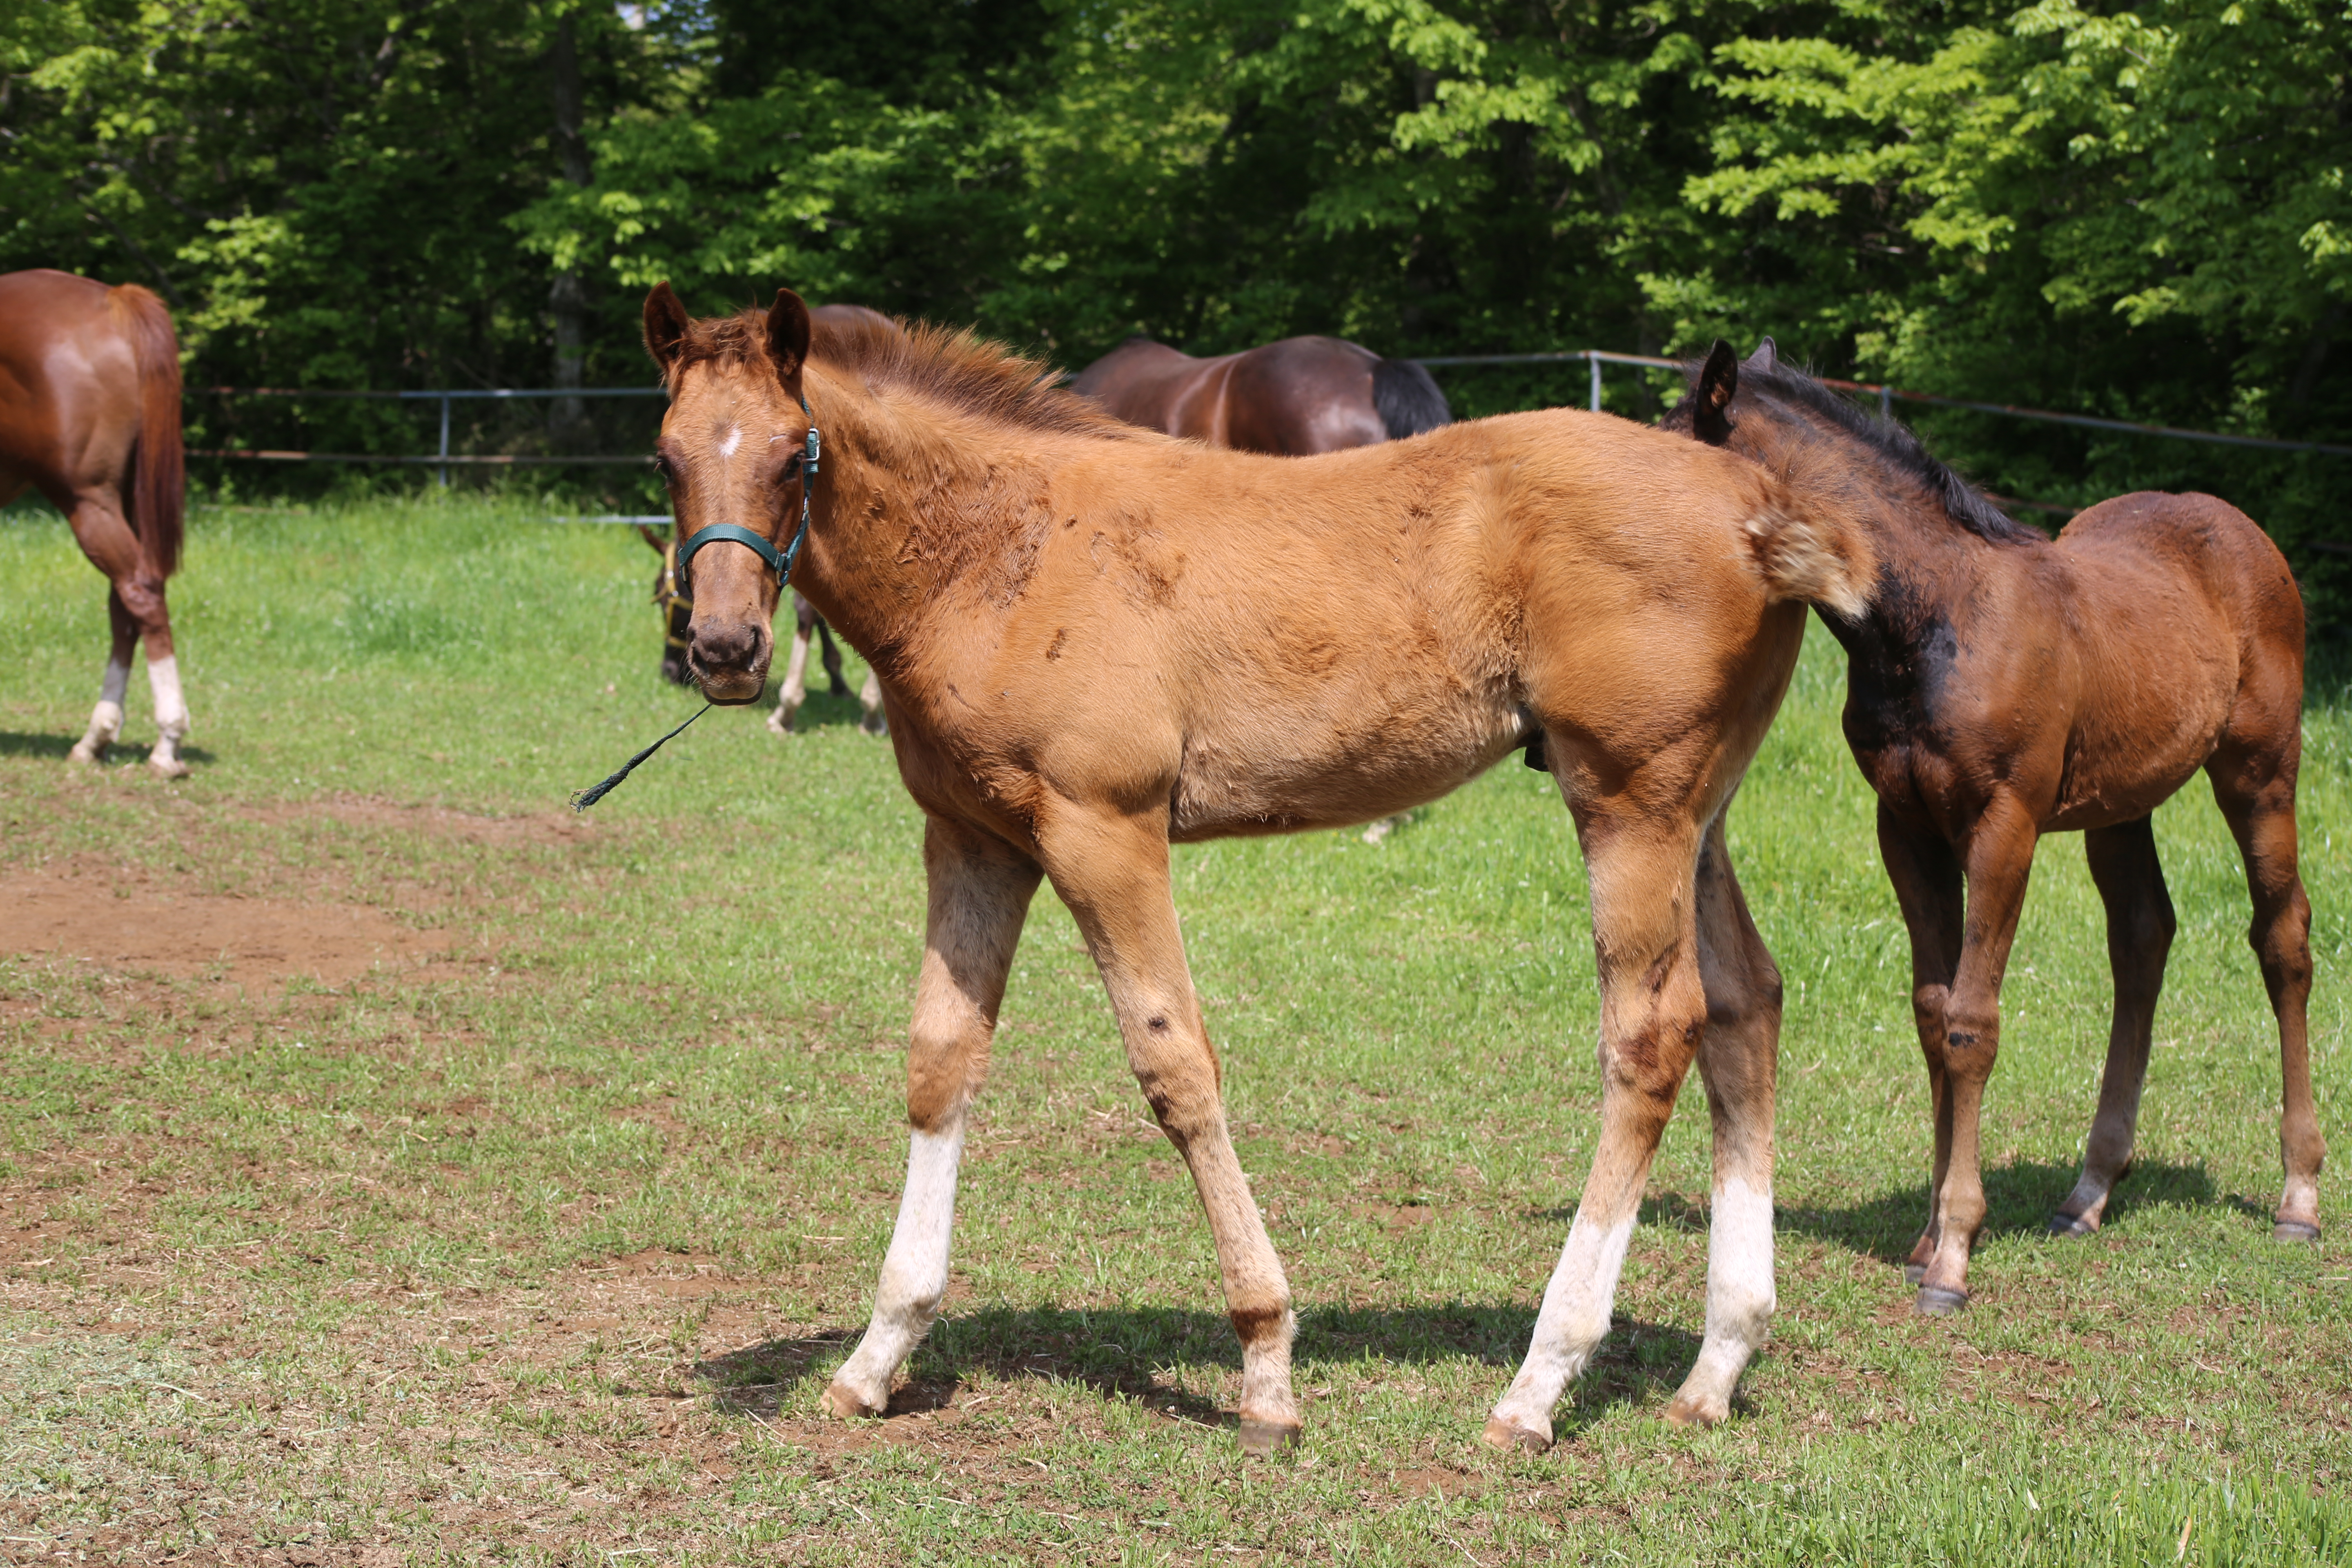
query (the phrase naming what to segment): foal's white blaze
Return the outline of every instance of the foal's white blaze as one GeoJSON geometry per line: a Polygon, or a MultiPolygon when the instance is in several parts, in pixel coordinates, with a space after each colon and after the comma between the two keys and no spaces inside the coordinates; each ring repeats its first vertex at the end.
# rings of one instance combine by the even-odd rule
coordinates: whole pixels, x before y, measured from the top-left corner
{"type": "Polygon", "coordinates": [[[1549,1284],[1526,1362],[1493,1412],[1494,1418],[1519,1430],[1549,1438],[1551,1412],[1570,1381],[1582,1372],[1608,1330],[1613,1298],[1635,1220],[1631,1212],[1605,1226],[1578,1216],[1549,1284]]]}
{"type": "Polygon", "coordinates": [[[1733,1177],[1715,1187],[1711,1217],[1706,1337],[1696,1361],[1675,1402],[1675,1410],[1691,1419],[1712,1422],[1726,1419],[1733,1389],[1747,1363],[1766,1340],[1776,1304],[1771,1195],[1769,1182],[1760,1190],[1741,1178],[1733,1177]]]}
{"type": "Polygon", "coordinates": [[[947,1132],[912,1132],[906,1188],[892,1240],[885,1259],[869,1331],[833,1380],[834,1390],[850,1396],[865,1411],[878,1413],[887,1406],[893,1373],[925,1334],[940,1308],[947,1284],[955,1195],[964,1131],[961,1116],[947,1132]]]}
{"type": "Polygon", "coordinates": [[[731,458],[740,445],[741,435],[740,426],[730,426],[720,438],[717,446],[718,455],[722,458],[731,458]]]}

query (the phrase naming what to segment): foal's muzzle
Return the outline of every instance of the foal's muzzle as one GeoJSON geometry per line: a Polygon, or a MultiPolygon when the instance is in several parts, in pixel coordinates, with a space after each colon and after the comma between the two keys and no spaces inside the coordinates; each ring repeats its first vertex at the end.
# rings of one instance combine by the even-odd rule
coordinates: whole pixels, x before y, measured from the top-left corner
{"type": "Polygon", "coordinates": [[[693,627],[688,649],[688,664],[706,699],[719,705],[740,705],[756,701],[763,689],[772,653],[772,637],[766,627],[751,623],[722,623],[693,627]]]}

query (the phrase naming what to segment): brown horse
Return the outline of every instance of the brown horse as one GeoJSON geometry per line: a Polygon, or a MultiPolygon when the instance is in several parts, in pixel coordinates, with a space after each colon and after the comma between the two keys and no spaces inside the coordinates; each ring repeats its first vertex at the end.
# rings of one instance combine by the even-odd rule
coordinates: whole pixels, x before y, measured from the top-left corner
{"type": "Polygon", "coordinates": [[[1872,417],[1808,376],[1779,364],[1770,339],[1744,365],[1719,342],[1667,426],[1747,456],[1801,487],[1810,474],[1843,472],[1875,540],[1879,578],[1867,612],[1822,612],[1850,658],[1844,733],[1878,797],[1878,838],[1912,941],[1914,1012],[1933,1092],[1936,1136],[1929,1216],[1908,1261],[1921,1312],[1951,1313],[1966,1304],[1969,1255],[1985,1215],[1978,1118],[2000,1040],[1999,994],[2039,837],[2080,829],[2105,909],[2116,997],[2105,1077],[2080,1178],[2051,1224],[2058,1235],[2093,1232],[2131,1155],[2156,1004],[2175,926],[2149,816],[2201,767],[2243,856],[2254,909],[2251,935],[2277,1020],[2283,1061],[2284,1186],[2273,1233],[2280,1239],[2315,1240],[2323,1143],[2314,1111],[2306,1039],[2310,908],[2298,875],[2295,810],[2305,636],[2302,600],[2284,560],[2256,523],[2215,497],[2141,492],[2109,500],[2077,515],[2055,540],[2010,520],[1923,449],[1902,426],[1872,417]]]}
{"type": "Polygon", "coordinates": [[[1134,338],[1078,373],[1070,386],[1129,423],[1222,447],[1286,456],[1317,455],[1425,433],[1452,422],[1445,399],[1424,368],[1411,361],[1387,359],[1347,340],[1305,335],[1207,360],[1195,358],[1147,338],[1134,338]]]}
{"type": "MultiPolygon", "coordinates": [[[[1541,733],[1587,857],[1602,1003],[1603,1132],[1525,1363],[1486,1426],[1490,1442],[1542,1447],[1556,1401],[1601,1342],[1654,1150],[1694,1058],[1710,1097],[1717,1161],[1706,1342],[1669,1415],[1718,1421],[1772,1310],[1770,1167],[1780,984],[1731,872],[1722,819],[1793,671],[1808,601],[1860,615],[1874,568],[1860,527],[1748,461],[1612,417],[1567,410],[1516,415],[1305,461],[1214,449],[1123,425],[1000,349],[939,330],[817,329],[789,290],[766,312],[693,321],[666,284],[646,300],[645,334],[671,396],[656,453],[682,529],[730,524],[781,544],[814,510],[793,584],[881,674],[901,778],[925,813],[929,912],[908,1050],[909,1174],[867,1334],[828,1388],[836,1414],[881,1413],[897,1370],[940,1307],[966,1109],[981,1086],[1009,968],[1033,892],[1049,876],[1097,961],[1143,1095],[1196,1180],[1243,1353],[1240,1439],[1260,1452],[1296,1436],[1290,1293],[1228,1136],[1219,1075],[1171,902],[1171,843],[1354,824],[1436,799],[1541,733]],[[822,477],[806,487],[807,407],[824,429],[822,477]]],[[[749,546],[717,543],[698,555],[688,662],[714,699],[755,700],[772,653],[777,576],[749,546]]]]}
{"type": "Polygon", "coordinates": [[[65,514],[85,555],[109,578],[112,645],[99,700],[86,733],[69,753],[75,762],[99,763],[121,731],[134,639],[143,637],[159,732],[149,764],[167,778],[187,773],[177,750],[190,725],[179,682],[164,584],[176,568],[183,535],[184,477],[178,350],[169,313],[156,295],[133,284],[114,288],[59,271],[38,269],[0,276],[0,505],[35,486],[65,514]]]}

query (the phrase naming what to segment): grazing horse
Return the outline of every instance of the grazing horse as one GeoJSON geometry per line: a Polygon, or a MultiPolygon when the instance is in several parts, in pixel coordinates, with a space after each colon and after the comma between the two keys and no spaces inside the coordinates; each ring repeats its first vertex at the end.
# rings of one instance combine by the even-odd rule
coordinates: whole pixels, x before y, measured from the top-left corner
{"type": "Polygon", "coordinates": [[[1070,385],[1127,422],[1226,447],[1286,456],[1314,455],[1406,437],[1446,426],[1452,417],[1444,397],[1423,367],[1411,361],[1385,359],[1349,341],[1304,335],[1231,354],[1200,360],[1147,338],[1136,337],[1080,372],[1070,385]]]}
{"type": "MultiPolygon", "coordinates": [[[[768,727],[777,734],[792,733],[796,712],[805,700],[804,665],[813,631],[821,647],[821,661],[835,697],[851,696],[840,653],[827,626],[803,597],[794,595],[795,639],[778,707],[768,715],[768,727]]],[[[691,685],[686,655],[693,602],[681,585],[677,569],[676,538],[639,523],[638,533],[662,558],[651,599],[663,616],[665,647],[661,666],[663,678],[677,685],[691,685]]],[[[862,710],[860,728],[869,733],[887,733],[878,682],[870,669],[858,695],[862,710]]]]}
{"type": "Polygon", "coordinates": [[[79,545],[110,582],[110,652],[100,695],[85,734],[68,753],[76,763],[100,763],[121,728],[134,640],[143,637],[159,736],[148,761],[157,774],[176,778],[189,772],[177,752],[190,722],[179,681],[164,585],[179,562],[184,495],[178,348],[169,312],[154,293],[132,284],[114,288],[59,271],[37,269],[0,275],[0,506],[35,486],[68,518],[79,545]]]}
{"type": "Polygon", "coordinates": [[[943,329],[819,328],[789,289],[766,311],[695,321],[665,283],[646,298],[644,333],[671,396],[656,452],[682,531],[719,533],[698,554],[688,660],[714,700],[755,700],[772,654],[780,586],[768,552],[803,542],[792,581],[881,675],[902,780],[925,814],[929,915],[908,1047],[909,1173],[866,1335],[830,1382],[827,1403],[841,1416],[885,1410],[894,1374],[940,1308],[967,1109],[981,1087],[1010,966],[1033,893],[1049,877],[1097,962],[1142,1094],[1197,1184],[1243,1356],[1240,1441],[1261,1453],[1296,1437],[1290,1291],[1231,1142],[1212,1047],[1171,900],[1171,843],[1357,824],[1443,796],[1540,733],[1587,858],[1601,1001],[1602,1133],[1524,1366],[1494,1409],[1488,1441],[1536,1449],[1550,1443],[1552,1407],[1600,1343],[1657,1140],[1694,1058],[1709,1097],[1716,1156],[1706,1341],[1669,1416],[1719,1421],[1774,1306],[1770,1186],[1780,983],[1730,868],[1723,816],[1790,681],[1811,601],[1860,616],[1874,570],[1860,525],[1754,463],[1613,417],[1568,409],[1513,415],[1304,461],[1210,448],[1118,422],[1034,363],[943,329]],[[822,473],[812,486],[803,454],[813,419],[823,426],[822,473]]]}
{"type": "Polygon", "coordinates": [[[2310,908],[2298,874],[2295,810],[2305,639],[2303,604],[2285,561],[2255,522],[2212,496],[2135,492],[2079,512],[2054,540],[2004,516],[1891,421],[1875,418],[1778,359],[1769,339],[1743,364],[1719,342],[1666,425],[1750,458],[1792,482],[1842,470],[1876,544],[1877,587],[1867,611],[1822,610],[1850,660],[1844,732],[1879,800],[1876,833],[1912,942],[1914,1013],[1933,1092],[1936,1140],[1929,1215],[1907,1264],[1921,1312],[1947,1314],[1966,1305],[1969,1255],[1985,1215],[1978,1118],[2000,1041],[1999,994],[2039,837],[2080,829],[2106,916],[2116,998],[2103,1083],[2079,1181],[2051,1223],[2057,1235],[2092,1233],[2130,1159],[2157,1001],[2175,924],[2149,816],[2201,767],[2242,855],[2254,908],[2250,935],[2277,1020],[2282,1056],[2284,1192],[2273,1232],[2282,1240],[2316,1240],[2323,1142],[2315,1117],[2306,1039],[2310,908]]]}

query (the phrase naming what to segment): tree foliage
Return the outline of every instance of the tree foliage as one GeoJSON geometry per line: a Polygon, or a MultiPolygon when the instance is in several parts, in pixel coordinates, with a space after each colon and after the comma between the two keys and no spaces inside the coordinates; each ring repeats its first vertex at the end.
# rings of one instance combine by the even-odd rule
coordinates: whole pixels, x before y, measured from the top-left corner
{"type": "MultiPolygon", "coordinates": [[[[845,14],[757,0],[589,7],[570,0],[57,0],[0,13],[0,266],[51,265],[157,284],[175,303],[199,381],[383,386],[546,382],[553,351],[551,286],[573,277],[589,320],[588,381],[638,381],[634,312],[645,285],[669,277],[703,310],[762,299],[774,285],[978,326],[1076,365],[1137,331],[1213,351],[1299,331],[1339,331],[1394,353],[1599,347],[1674,353],[1768,333],[1822,370],[1964,396],[2255,434],[2352,440],[2352,369],[2343,348],[2352,284],[2352,16],[2344,0],[2168,0],[2098,13],[2074,0],[1822,0],[1769,7],[1746,0],[878,0],[845,14]],[[576,31],[587,125],[567,175],[551,97],[550,41],[566,16],[576,31]]],[[[2217,489],[2265,519],[2323,593],[2352,460],[2203,447],[1939,412],[1923,418],[1933,440],[1999,490],[2072,503],[2147,484],[2217,489]]],[[[1576,395],[1571,377],[1465,371],[1448,387],[1472,411],[1576,395]]],[[[1649,414],[1664,382],[1620,377],[1612,405],[1649,414]]]]}

